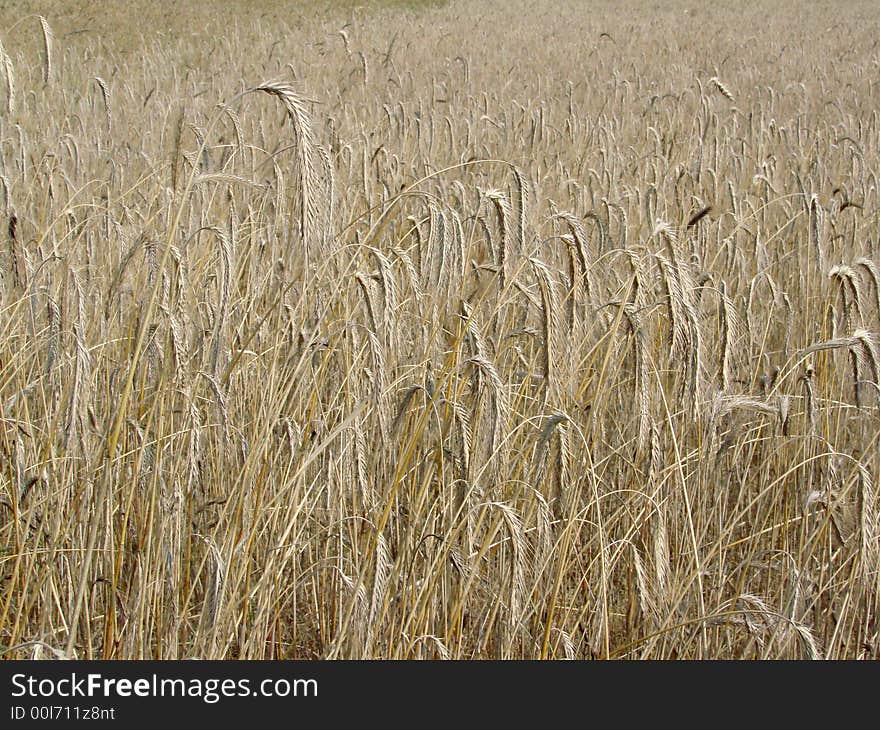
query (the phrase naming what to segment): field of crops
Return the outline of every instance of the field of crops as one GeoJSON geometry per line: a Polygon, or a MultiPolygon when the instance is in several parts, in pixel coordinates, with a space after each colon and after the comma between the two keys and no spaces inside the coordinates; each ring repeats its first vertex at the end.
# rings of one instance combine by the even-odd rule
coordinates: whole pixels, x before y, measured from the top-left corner
{"type": "Polygon", "coordinates": [[[15,0],[0,10],[0,653],[5,658],[683,658],[878,658],[880,593],[880,218],[880,52],[876,38],[880,9],[871,3],[744,2],[734,9],[691,2],[453,2],[185,4],[15,0]]]}

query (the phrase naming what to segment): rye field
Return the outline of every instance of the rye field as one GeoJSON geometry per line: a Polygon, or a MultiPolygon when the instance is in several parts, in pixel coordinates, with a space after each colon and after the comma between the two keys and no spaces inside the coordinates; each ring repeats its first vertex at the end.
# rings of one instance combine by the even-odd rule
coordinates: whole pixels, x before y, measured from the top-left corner
{"type": "Polygon", "coordinates": [[[873,3],[669,2],[212,2],[189,4],[14,0],[0,8],[0,649],[2,658],[159,659],[877,659],[880,627],[880,239],[880,10],[873,3]]]}

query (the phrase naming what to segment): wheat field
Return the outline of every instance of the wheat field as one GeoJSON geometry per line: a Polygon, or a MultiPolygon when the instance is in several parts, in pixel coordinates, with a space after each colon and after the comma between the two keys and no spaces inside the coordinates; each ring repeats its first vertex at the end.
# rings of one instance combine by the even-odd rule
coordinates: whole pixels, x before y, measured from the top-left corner
{"type": "Polygon", "coordinates": [[[756,1],[731,9],[675,0],[663,3],[499,2],[308,4],[214,2],[170,12],[159,3],[44,3],[18,0],[0,11],[0,647],[3,658],[446,659],[869,659],[878,657],[880,364],[880,87],[876,5],[756,1]]]}

